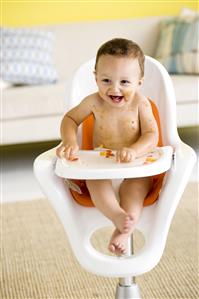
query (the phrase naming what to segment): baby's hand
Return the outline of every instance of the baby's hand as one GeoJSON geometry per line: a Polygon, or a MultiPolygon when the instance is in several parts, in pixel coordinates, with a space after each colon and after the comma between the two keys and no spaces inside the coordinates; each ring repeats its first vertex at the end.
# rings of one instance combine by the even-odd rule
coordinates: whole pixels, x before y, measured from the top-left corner
{"type": "Polygon", "coordinates": [[[59,158],[64,159],[64,158],[68,160],[75,160],[77,157],[77,153],[79,149],[79,147],[76,142],[70,142],[66,143],[61,143],[56,150],[56,154],[59,158]]]}
{"type": "Polygon", "coordinates": [[[131,162],[136,159],[136,154],[135,150],[134,150],[130,148],[126,148],[126,147],[121,149],[116,152],[116,161],[119,162],[131,162]]]}

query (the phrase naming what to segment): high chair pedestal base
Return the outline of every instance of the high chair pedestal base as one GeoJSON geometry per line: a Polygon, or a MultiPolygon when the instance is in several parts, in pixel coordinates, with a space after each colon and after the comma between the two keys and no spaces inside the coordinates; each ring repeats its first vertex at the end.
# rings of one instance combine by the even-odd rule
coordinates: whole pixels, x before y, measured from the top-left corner
{"type": "MultiPolygon", "coordinates": [[[[116,288],[116,290],[115,299],[141,299],[141,295],[140,292],[139,287],[136,283],[135,277],[134,277],[126,276],[128,277],[123,277],[119,278],[119,282],[116,288]]],[[[133,233],[128,239],[128,243],[126,256],[130,256],[134,254],[134,246],[133,233]]]]}
{"type": "Polygon", "coordinates": [[[136,283],[132,283],[132,284],[127,286],[123,285],[121,285],[118,283],[116,290],[115,299],[141,299],[141,297],[139,287],[136,283]]]}

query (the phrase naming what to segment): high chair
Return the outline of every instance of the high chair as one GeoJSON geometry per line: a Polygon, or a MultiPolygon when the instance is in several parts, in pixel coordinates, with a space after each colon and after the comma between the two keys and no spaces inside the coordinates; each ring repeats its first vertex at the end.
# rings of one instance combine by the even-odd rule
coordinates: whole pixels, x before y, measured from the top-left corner
{"type": "MultiPolygon", "coordinates": [[[[83,268],[92,273],[107,277],[116,277],[120,278],[117,286],[115,298],[122,299],[141,298],[138,286],[135,282],[135,277],[149,271],[155,267],[159,261],[163,253],[165,246],[170,225],[179,201],[187,183],[197,157],[192,148],[181,141],[177,132],[176,115],[176,101],[174,91],[170,77],[164,67],[157,61],[150,57],[146,56],[145,67],[145,78],[142,91],[145,96],[149,96],[155,103],[158,109],[161,122],[161,126],[163,145],[172,148],[172,155],[170,151],[170,162],[168,167],[163,171],[167,170],[158,200],[152,205],[145,207],[140,220],[136,228],[143,234],[145,241],[144,246],[135,254],[131,251],[132,239],[129,239],[129,247],[127,255],[119,257],[106,255],[94,249],[90,241],[92,234],[97,230],[103,227],[112,225],[110,221],[105,217],[94,207],[84,207],[78,204],[71,196],[71,194],[65,183],[63,178],[55,174],[55,167],[57,164],[57,159],[55,154],[56,148],[52,149],[44,153],[37,157],[34,163],[34,171],[35,175],[38,180],[43,191],[51,203],[66,232],[69,241],[74,254],[83,268]]],[[[97,90],[93,73],[95,60],[92,59],[81,66],[77,71],[72,82],[71,93],[71,97],[67,101],[67,110],[76,105],[87,95],[97,90]]],[[[94,172],[89,178],[96,178],[94,172]]],[[[81,130],[79,130],[79,141],[81,137],[81,130]]],[[[75,172],[76,177],[79,172],[75,172]]],[[[124,177],[124,171],[121,178],[124,177]]],[[[117,174],[115,178],[119,178],[117,174]]]]}

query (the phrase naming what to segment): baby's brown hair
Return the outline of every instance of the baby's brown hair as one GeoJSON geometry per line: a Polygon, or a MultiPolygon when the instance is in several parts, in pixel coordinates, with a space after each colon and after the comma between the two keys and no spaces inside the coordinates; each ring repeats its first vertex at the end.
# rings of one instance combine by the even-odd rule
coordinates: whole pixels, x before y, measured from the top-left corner
{"type": "Polygon", "coordinates": [[[137,58],[140,67],[141,77],[145,76],[144,75],[144,65],[145,57],[143,52],[140,47],[136,43],[131,40],[126,39],[122,38],[115,38],[111,40],[110,40],[103,44],[101,46],[98,50],[96,57],[95,67],[95,71],[96,69],[99,58],[103,55],[111,55],[121,57],[130,57],[137,58]]]}

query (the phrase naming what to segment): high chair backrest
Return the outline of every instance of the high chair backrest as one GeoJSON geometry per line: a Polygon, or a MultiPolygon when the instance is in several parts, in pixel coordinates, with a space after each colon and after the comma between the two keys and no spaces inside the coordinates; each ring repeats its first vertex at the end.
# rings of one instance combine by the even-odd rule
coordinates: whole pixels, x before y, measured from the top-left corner
{"type": "MultiPolygon", "coordinates": [[[[145,71],[144,82],[142,88],[142,92],[145,96],[151,98],[156,105],[158,109],[161,121],[163,144],[166,145],[171,145],[175,146],[179,139],[177,130],[176,113],[176,102],[174,90],[171,79],[168,73],[164,67],[156,60],[148,56],[145,56],[145,71]]],[[[70,101],[71,102],[67,104],[69,109],[77,105],[83,98],[92,93],[97,91],[97,86],[95,80],[94,73],[95,57],[82,65],[76,72],[73,79],[72,83],[70,101]]]]}

